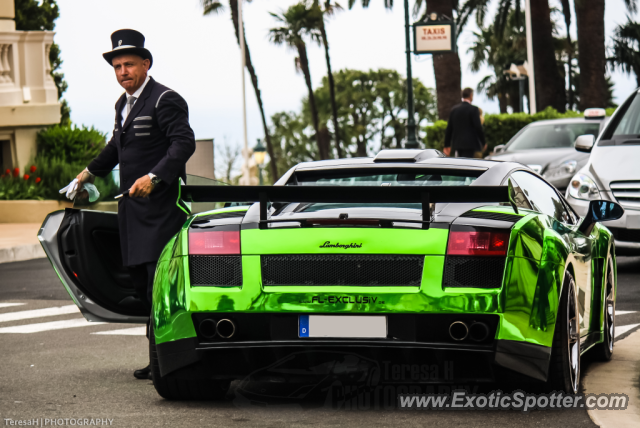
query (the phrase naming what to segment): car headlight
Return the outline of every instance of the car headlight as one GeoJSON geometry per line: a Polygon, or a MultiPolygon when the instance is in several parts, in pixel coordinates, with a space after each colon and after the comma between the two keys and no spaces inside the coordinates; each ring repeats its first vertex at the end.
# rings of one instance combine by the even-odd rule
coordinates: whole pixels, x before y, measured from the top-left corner
{"type": "Polygon", "coordinates": [[[539,174],[542,170],[542,165],[533,164],[527,165],[527,166],[535,172],[539,174]]]}
{"type": "Polygon", "coordinates": [[[560,166],[560,170],[565,173],[568,174],[572,174],[576,171],[577,165],[577,161],[575,160],[570,160],[563,162],[560,166]]]}
{"type": "Polygon", "coordinates": [[[600,194],[596,184],[595,183],[592,178],[584,174],[576,174],[571,180],[570,184],[568,187],[568,193],[573,197],[577,199],[588,200],[595,200],[600,199],[600,194]]]}

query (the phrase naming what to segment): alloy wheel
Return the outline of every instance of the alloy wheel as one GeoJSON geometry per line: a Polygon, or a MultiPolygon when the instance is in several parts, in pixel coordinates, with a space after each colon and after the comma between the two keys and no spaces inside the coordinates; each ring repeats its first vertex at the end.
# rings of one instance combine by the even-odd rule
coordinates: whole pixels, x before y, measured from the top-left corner
{"type": "Polygon", "coordinates": [[[575,285],[571,280],[567,302],[567,315],[568,319],[567,326],[567,337],[568,355],[571,386],[574,393],[577,393],[580,379],[580,339],[578,313],[577,311],[576,302],[575,285]]]}

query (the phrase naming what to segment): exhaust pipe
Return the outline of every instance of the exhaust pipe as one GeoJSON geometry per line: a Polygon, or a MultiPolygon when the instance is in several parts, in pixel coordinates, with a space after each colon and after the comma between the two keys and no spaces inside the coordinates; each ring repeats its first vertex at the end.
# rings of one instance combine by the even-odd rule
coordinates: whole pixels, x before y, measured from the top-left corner
{"type": "Polygon", "coordinates": [[[464,322],[460,321],[455,321],[450,325],[449,330],[450,337],[454,340],[459,341],[466,339],[469,334],[469,328],[464,322]]]}
{"type": "Polygon", "coordinates": [[[218,322],[217,327],[217,334],[222,338],[226,339],[231,338],[235,334],[236,328],[235,324],[231,320],[227,319],[223,319],[218,322]]]}
{"type": "Polygon", "coordinates": [[[469,336],[473,341],[480,342],[484,341],[489,335],[489,327],[485,323],[479,322],[474,322],[469,329],[469,336]]]}
{"type": "Polygon", "coordinates": [[[205,319],[200,323],[199,328],[201,335],[206,338],[210,339],[214,338],[217,334],[217,321],[210,319],[205,319]]]}

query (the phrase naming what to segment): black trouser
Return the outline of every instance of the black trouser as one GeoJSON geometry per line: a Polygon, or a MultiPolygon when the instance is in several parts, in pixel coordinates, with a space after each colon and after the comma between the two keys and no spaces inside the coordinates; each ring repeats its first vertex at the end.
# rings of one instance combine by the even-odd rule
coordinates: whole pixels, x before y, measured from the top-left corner
{"type": "MultiPolygon", "coordinates": [[[[129,266],[129,270],[132,278],[135,290],[145,308],[146,313],[150,315],[151,313],[151,309],[153,286],[154,278],[157,262],[150,262],[134,266],[129,266]]],[[[147,339],[149,336],[149,320],[147,323],[147,339]]]]}
{"type": "Polygon", "coordinates": [[[474,158],[474,157],[476,150],[472,149],[458,149],[454,151],[455,157],[470,158],[474,158]]]}

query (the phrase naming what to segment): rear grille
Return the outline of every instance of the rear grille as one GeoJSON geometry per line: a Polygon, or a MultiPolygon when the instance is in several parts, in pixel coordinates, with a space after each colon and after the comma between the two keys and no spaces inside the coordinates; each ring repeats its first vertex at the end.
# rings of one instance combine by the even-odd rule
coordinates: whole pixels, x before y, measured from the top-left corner
{"type": "Polygon", "coordinates": [[[618,182],[612,182],[610,185],[613,194],[623,208],[640,210],[640,181],[620,181],[618,182]]]}
{"type": "Polygon", "coordinates": [[[640,242],[640,229],[627,229],[621,228],[607,227],[612,233],[615,239],[616,240],[626,242],[640,242]]]}
{"type": "Polygon", "coordinates": [[[208,256],[190,255],[189,260],[190,278],[192,286],[242,286],[242,267],[241,256],[208,256]]]}
{"type": "Polygon", "coordinates": [[[443,283],[444,287],[463,287],[486,288],[497,288],[501,287],[506,259],[503,257],[484,257],[462,256],[446,256],[443,283]]]}
{"type": "Polygon", "coordinates": [[[262,277],[263,285],[298,285],[321,286],[343,285],[354,286],[420,286],[424,262],[424,256],[405,255],[268,255],[261,257],[262,277]]]}
{"type": "Polygon", "coordinates": [[[459,217],[472,218],[485,219],[503,221],[513,223],[515,223],[523,218],[522,216],[512,214],[498,213],[493,212],[471,211],[467,211],[459,217]]]}

